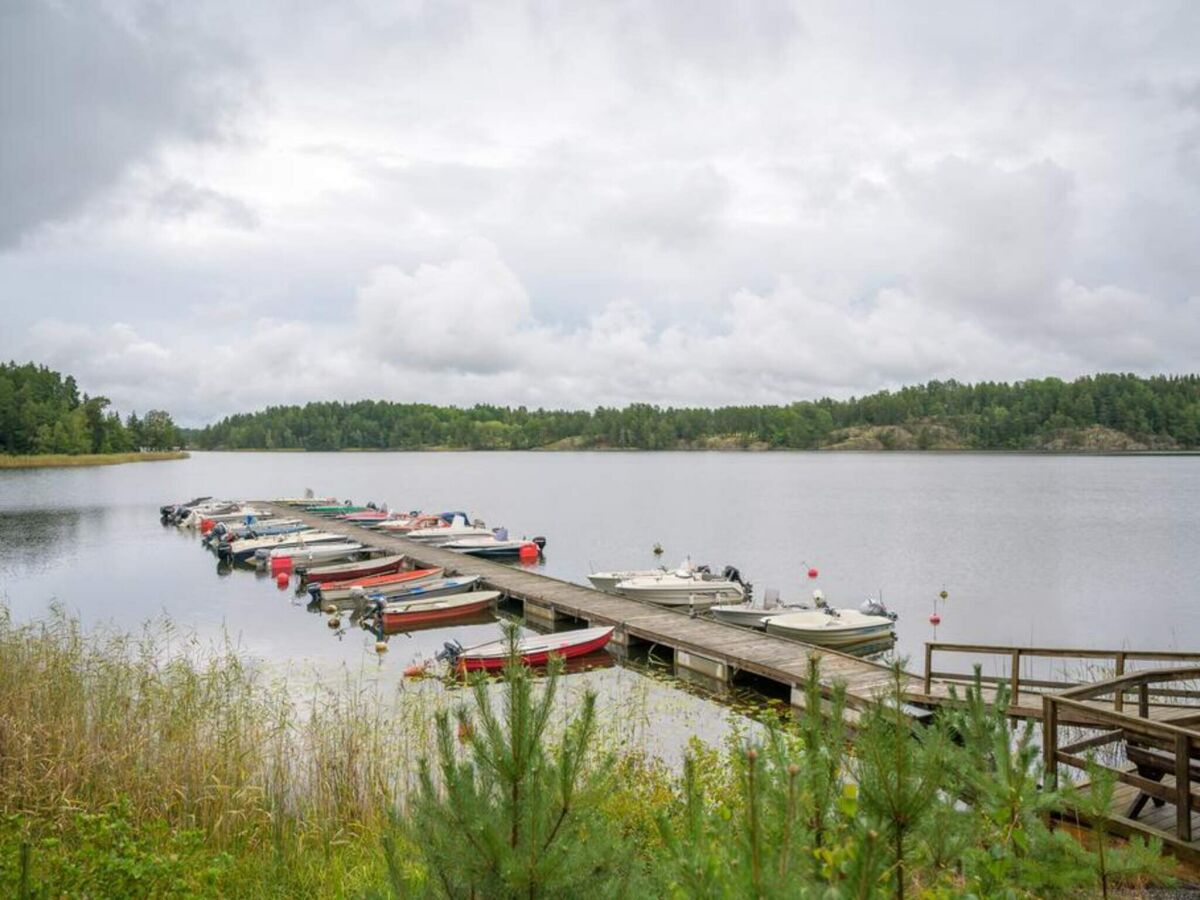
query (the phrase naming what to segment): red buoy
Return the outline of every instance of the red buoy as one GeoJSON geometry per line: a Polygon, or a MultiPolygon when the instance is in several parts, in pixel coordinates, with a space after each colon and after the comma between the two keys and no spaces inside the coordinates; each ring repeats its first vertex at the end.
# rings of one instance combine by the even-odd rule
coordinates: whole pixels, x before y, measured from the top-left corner
{"type": "Polygon", "coordinates": [[[520,560],[536,560],[539,555],[539,550],[536,544],[529,542],[521,545],[518,552],[520,560]]]}
{"type": "Polygon", "coordinates": [[[929,621],[931,625],[936,626],[940,624],[941,618],[939,614],[935,612],[929,616],[929,621]]]}
{"type": "Polygon", "coordinates": [[[819,571],[815,568],[808,568],[807,574],[810,579],[814,579],[818,577],[819,571]]]}
{"type": "Polygon", "coordinates": [[[200,528],[200,533],[204,535],[208,534],[215,526],[215,520],[207,518],[201,519],[200,528]]]}
{"type": "Polygon", "coordinates": [[[291,573],[293,568],[292,558],[290,556],[272,557],[271,564],[271,573],[277,577],[279,573],[291,573]]]}
{"type": "Polygon", "coordinates": [[[284,589],[288,587],[290,582],[290,573],[282,571],[277,573],[276,580],[277,585],[280,589],[284,589]]]}

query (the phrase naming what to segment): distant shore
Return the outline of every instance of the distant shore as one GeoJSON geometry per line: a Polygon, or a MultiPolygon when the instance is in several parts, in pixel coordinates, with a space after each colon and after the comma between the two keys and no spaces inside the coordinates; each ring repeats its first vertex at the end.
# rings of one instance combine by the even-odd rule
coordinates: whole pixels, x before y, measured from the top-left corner
{"type": "Polygon", "coordinates": [[[186,459],[191,455],[185,451],[152,451],[141,452],[102,454],[48,454],[16,455],[0,454],[0,469],[17,469],[61,467],[102,466],[138,462],[151,462],[186,459]]]}

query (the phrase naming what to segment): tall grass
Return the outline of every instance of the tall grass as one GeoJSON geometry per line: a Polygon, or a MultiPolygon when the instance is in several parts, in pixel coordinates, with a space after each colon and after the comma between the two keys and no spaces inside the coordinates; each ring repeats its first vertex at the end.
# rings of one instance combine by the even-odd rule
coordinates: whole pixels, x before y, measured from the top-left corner
{"type": "MultiPolygon", "coordinates": [[[[83,635],[77,622],[57,613],[44,623],[19,626],[0,608],[0,814],[8,824],[10,842],[34,846],[32,868],[55,856],[36,851],[73,840],[80,816],[120,811],[120,818],[142,825],[159,822],[166,833],[195,833],[207,854],[224,860],[227,876],[273,892],[285,886],[321,894],[328,881],[372,883],[377,879],[379,837],[416,771],[416,759],[430,748],[433,709],[446,702],[437,691],[403,691],[384,709],[374,688],[345,684],[297,698],[229,647],[202,648],[194,639],[166,655],[160,649],[168,634],[147,631],[138,636],[116,633],[83,635]]],[[[0,866],[0,894],[4,894],[4,868],[0,866]]]]}
{"type": "Polygon", "coordinates": [[[147,462],[186,459],[190,455],[184,451],[148,451],[144,452],[98,454],[46,454],[14,455],[0,453],[0,469],[40,468],[51,467],[72,467],[110,465],[134,462],[147,462]]]}

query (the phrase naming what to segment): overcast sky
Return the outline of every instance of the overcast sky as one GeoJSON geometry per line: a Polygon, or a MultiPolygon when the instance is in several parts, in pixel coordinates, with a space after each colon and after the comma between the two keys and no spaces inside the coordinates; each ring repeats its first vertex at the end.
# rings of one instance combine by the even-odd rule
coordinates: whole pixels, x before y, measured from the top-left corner
{"type": "Polygon", "coordinates": [[[167,407],[188,425],[273,403],[356,398],[565,406],[771,402],[863,392],[934,378],[1002,379],[1112,371],[1195,372],[1200,354],[1200,3],[696,2],[387,2],[169,3],[0,0],[0,357],[37,360],[76,374],[85,390],[109,396],[122,410],[167,407]]]}

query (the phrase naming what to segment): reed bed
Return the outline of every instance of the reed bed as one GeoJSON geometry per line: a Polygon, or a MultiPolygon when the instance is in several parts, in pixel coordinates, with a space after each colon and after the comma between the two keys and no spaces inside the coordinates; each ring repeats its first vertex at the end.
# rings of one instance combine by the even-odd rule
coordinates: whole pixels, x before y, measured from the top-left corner
{"type": "Polygon", "coordinates": [[[20,455],[0,454],[0,469],[18,469],[60,467],[75,467],[109,465],[137,462],[149,462],[187,459],[190,454],[185,451],[148,451],[142,452],[100,454],[42,454],[20,455]]]}

